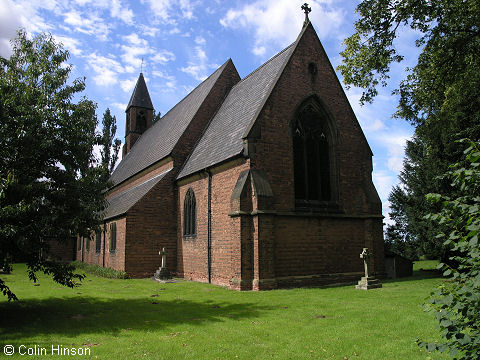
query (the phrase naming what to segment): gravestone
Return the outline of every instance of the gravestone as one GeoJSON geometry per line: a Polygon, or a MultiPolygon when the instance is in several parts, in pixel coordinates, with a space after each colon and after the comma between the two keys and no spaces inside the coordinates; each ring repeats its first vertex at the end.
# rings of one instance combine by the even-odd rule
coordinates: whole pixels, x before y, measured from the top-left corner
{"type": "Polygon", "coordinates": [[[159,255],[161,255],[161,266],[155,273],[154,278],[156,279],[163,280],[167,280],[172,278],[166,264],[166,257],[167,253],[165,249],[165,247],[163,247],[161,251],[160,250],[159,255]]]}
{"type": "Polygon", "coordinates": [[[364,263],[364,268],[365,276],[361,278],[356,286],[356,289],[366,290],[378,288],[381,288],[382,286],[381,282],[373,276],[370,276],[368,270],[368,266],[369,260],[371,256],[371,253],[369,253],[368,248],[363,248],[363,250],[360,256],[364,263]]]}

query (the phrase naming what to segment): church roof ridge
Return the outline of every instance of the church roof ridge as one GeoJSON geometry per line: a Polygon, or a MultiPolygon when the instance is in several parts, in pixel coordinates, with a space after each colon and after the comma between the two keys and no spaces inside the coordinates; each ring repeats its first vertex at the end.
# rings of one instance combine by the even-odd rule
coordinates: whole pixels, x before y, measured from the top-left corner
{"type": "Polygon", "coordinates": [[[295,41],[279,52],[273,56],[264,63],[250,73],[246,76],[237,84],[235,86],[239,85],[241,82],[247,79],[254,74],[259,71],[264,67],[266,66],[272,61],[279,56],[280,56],[291,47],[295,45],[296,41],[295,41]]]}
{"type": "Polygon", "coordinates": [[[273,88],[281,75],[293,52],[298,39],[278,53],[237,83],[232,88],[198,142],[180,171],[177,179],[187,176],[197,171],[207,168],[239,154],[243,151],[243,141],[245,130],[249,130],[263,107],[273,88]]]}
{"type": "Polygon", "coordinates": [[[221,72],[222,69],[227,65],[229,61],[233,62],[231,58],[225,61],[225,62],[206,78],[201,82],[193,89],[179,101],[169,110],[161,117],[160,121],[168,114],[177,107],[192,93],[204,83],[206,82],[219,71],[221,72]]]}
{"type": "Polygon", "coordinates": [[[114,185],[117,186],[134,175],[169,155],[175,146],[188,125],[195,115],[228,63],[232,59],[229,59],[173,107],[158,121],[152,126],[144,132],[131,149],[121,161],[116,168],[110,178],[114,185]]]}
{"type": "Polygon", "coordinates": [[[108,205],[104,212],[103,216],[105,220],[118,216],[123,215],[148,193],[166,174],[173,169],[170,168],[157,175],[156,175],[133,187],[125,190],[113,196],[106,201],[108,205]]]}

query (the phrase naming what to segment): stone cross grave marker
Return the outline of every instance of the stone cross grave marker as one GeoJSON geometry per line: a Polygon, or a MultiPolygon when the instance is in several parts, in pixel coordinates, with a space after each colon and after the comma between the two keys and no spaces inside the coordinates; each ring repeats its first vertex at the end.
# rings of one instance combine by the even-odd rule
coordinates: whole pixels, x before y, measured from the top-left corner
{"type": "Polygon", "coordinates": [[[161,266],[155,273],[154,277],[155,279],[164,280],[171,279],[171,275],[167,267],[166,260],[167,251],[166,251],[164,246],[160,252],[159,250],[159,254],[161,257],[161,266]]]}
{"type": "Polygon", "coordinates": [[[361,254],[360,253],[360,258],[363,259],[365,276],[361,278],[356,286],[356,289],[367,290],[377,288],[381,288],[382,286],[381,282],[373,276],[369,276],[368,267],[369,260],[372,254],[369,252],[368,248],[363,248],[363,250],[361,254]]]}

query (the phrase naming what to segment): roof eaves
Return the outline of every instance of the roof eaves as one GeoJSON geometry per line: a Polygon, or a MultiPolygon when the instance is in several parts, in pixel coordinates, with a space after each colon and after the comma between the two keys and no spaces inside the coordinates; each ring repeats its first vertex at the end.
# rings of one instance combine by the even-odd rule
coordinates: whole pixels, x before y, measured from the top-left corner
{"type": "Polygon", "coordinates": [[[119,212],[114,212],[113,214],[104,216],[104,220],[110,219],[124,215],[134,206],[150,192],[150,191],[166,174],[172,170],[171,168],[145,181],[114,196],[112,198],[123,195],[129,192],[132,192],[136,190],[141,186],[145,185],[149,182],[153,182],[152,186],[146,190],[144,194],[137,199],[136,199],[134,203],[129,206],[128,208],[123,211],[119,212]]]}

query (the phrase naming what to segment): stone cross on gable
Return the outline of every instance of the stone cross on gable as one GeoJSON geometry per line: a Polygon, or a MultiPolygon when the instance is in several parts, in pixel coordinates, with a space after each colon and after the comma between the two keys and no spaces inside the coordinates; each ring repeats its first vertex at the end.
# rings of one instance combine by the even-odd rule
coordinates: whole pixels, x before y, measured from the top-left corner
{"type": "Polygon", "coordinates": [[[302,10],[304,10],[305,15],[304,28],[309,22],[308,14],[312,11],[310,7],[309,8],[308,3],[304,3],[301,7],[302,10]]]}

